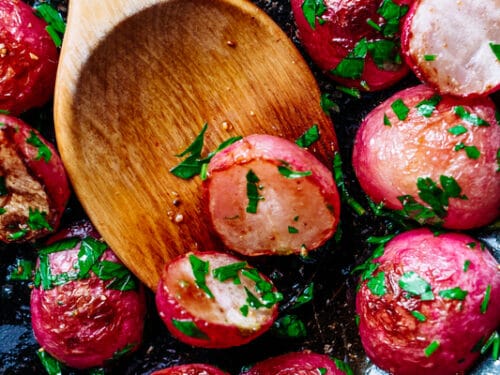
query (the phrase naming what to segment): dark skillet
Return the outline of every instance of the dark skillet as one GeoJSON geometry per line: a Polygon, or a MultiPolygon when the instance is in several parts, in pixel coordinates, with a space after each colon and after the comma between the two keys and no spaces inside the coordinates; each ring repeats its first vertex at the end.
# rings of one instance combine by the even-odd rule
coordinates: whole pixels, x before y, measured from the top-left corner
{"type": "MultiPolygon", "coordinates": [[[[280,290],[286,295],[280,314],[294,314],[306,323],[307,337],[298,339],[281,338],[271,331],[245,347],[223,350],[193,349],[171,338],[156,313],[152,294],[148,295],[149,309],[144,342],[141,349],[137,353],[106,369],[108,374],[149,374],[154,370],[181,363],[204,362],[216,365],[234,374],[238,373],[242,367],[274,355],[305,349],[328,354],[349,362],[355,374],[384,374],[371,365],[363,352],[357,332],[355,320],[354,302],[357,279],[350,272],[354,265],[361,263],[369,256],[372,250],[364,241],[371,235],[381,235],[393,233],[395,229],[391,223],[370,213],[360,216],[347,206],[343,206],[341,227],[342,236],[339,242],[333,240],[326,246],[305,259],[297,257],[253,259],[252,263],[265,273],[271,276],[280,290]],[[293,300],[310,282],[314,282],[315,292],[313,301],[297,309],[291,310],[293,300]]],[[[8,276],[19,258],[35,260],[33,245],[0,245],[2,260],[0,264],[0,374],[45,374],[36,353],[39,347],[31,331],[29,304],[29,282],[8,281],[8,276]]],[[[344,162],[344,170],[348,191],[366,207],[366,198],[357,183],[350,162],[354,136],[363,117],[375,106],[398,90],[419,83],[411,74],[396,86],[382,92],[366,94],[359,100],[337,91],[334,84],[305,56],[323,92],[331,94],[340,107],[340,113],[331,113],[344,162]]],[[[296,30],[291,14],[289,2],[284,0],[256,0],[256,4],[266,11],[282,28],[303,52],[295,34],[296,30]]],[[[54,140],[51,103],[44,108],[26,113],[22,117],[29,123],[39,128],[48,139],[54,140]]],[[[496,227],[492,226],[469,233],[489,244],[496,258],[500,261],[500,233],[496,227]]],[[[77,200],[73,197],[63,219],[63,226],[86,217],[77,200]]],[[[495,374],[498,368],[489,356],[484,356],[470,374],[479,375],[495,374]]],[[[67,0],[51,0],[52,5],[58,5],[64,11],[67,0]]],[[[498,106],[500,102],[500,95],[496,94],[494,99],[498,106]]],[[[67,374],[83,374],[89,372],[76,372],[67,370],[67,374]]]]}

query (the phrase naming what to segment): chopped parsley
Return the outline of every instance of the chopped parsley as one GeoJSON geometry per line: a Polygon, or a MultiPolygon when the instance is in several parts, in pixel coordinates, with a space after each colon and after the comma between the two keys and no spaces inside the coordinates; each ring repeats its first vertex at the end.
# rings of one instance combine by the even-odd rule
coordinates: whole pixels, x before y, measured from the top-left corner
{"type": "Polygon", "coordinates": [[[191,253],[188,257],[193,273],[195,279],[195,283],[199,289],[203,290],[208,298],[214,298],[212,293],[206,284],[206,276],[209,272],[209,262],[201,259],[192,254],[191,253]]]}
{"type": "Polygon", "coordinates": [[[390,0],[384,0],[376,12],[380,15],[387,21],[382,27],[382,34],[386,37],[393,37],[399,31],[399,27],[400,19],[407,13],[409,8],[408,5],[397,5],[394,1],[390,0]]]}
{"type": "Polygon", "coordinates": [[[346,375],[352,375],[354,374],[353,371],[349,365],[349,364],[341,360],[336,358],[332,358],[338,370],[339,370],[345,374],[346,375]]]}
{"type": "Polygon", "coordinates": [[[329,72],[339,77],[353,79],[359,79],[361,76],[364,69],[365,59],[367,55],[368,51],[368,43],[366,37],[357,42],[352,51],[348,53],[346,57],[340,61],[340,63],[333,69],[329,72]]]}
{"type": "Polygon", "coordinates": [[[323,367],[319,367],[317,368],[319,375],[323,375],[327,374],[327,369],[323,367]]]}
{"type": "Polygon", "coordinates": [[[311,302],[314,297],[314,282],[310,282],[295,299],[293,302],[293,304],[292,308],[297,308],[305,304],[311,302]]]}
{"type": "Polygon", "coordinates": [[[123,265],[115,262],[103,260],[93,265],[92,270],[100,279],[105,281],[112,280],[109,284],[106,285],[106,289],[111,289],[121,291],[129,291],[138,289],[138,284],[136,279],[128,269],[123,265]]]}
{"type": "Polygon", "coordinates": [[[467,133],[468,130],[462,125],[459,124],[448,129],[447,131],[451,134],[456,136],[459,135],[467,133]]]}
{"type": "Polygon", "coordinates": [[[440,346],[439,342],[435,340],[436,341],[432,341],[424,350],[424,353],[426,357],[430,357],[439,347],[440,346]]]}
{"type": "Polygon", "coordinates": [[[320,101],[320,105],[324,113],[331,117],[331,111],[337,112],[341,111],[340,110],[339,106],[330,98],[330,94],[326,93],[322,93],[321,96],[320,101]]]}
{"type": "Polygon", "coordinates": [[[497,163],[497,167],[496,172],[500,172],[500,148],[497,149],[496,157],[497,163]]]}
{"type": "Polygon", "coordinates": [[[287,314],[280,318],[275,321],[273,325],[273,333],[282,338],[302,338],[307,336],[307,332],[306,327],[304,323],[297,315],[287,314]]]}
{"type": "Polygon", "coordinates": [[[30,144],[38,149],[38,151],[37,155],[35,159],[38,160],[42,159],[46,162],[48,163],[51,159],[52,155],[52,153],[49,147],[43,142],[41,140],[33,130],[30,131],[30,135],[31,136],[26,139],[26,143],[30,144]]]}
{"type": "Polygon", "coordinates": [[[345,184],[344,174],[342,168],[343,165],[340,153],[336,152],[334,155],[333,166],[334,173],[334,177],[336,184],[340,191],[341,195],[341,199],[346,203],[359,215],[364,215],[366,211],[362,206],[350,193],[347,188],[345,184]]]}
{"type": "Polygon", "coordinates": [[[237,262],[216,268],[212,270],[212,274],[214,278],[222,282],[231,279],[233,280],[234,284],[240,284],[241,282],[239,278],[239,272],[249,266],[245,260],[241,262],[237,262]]]}
{"type": "Polygon", "coordinates": [[[491,285],[489,284],[486,289],[484,294],[482,302],[480,306],[480,310],[482,314],[485,314],[487,310],[490,298],[491,292],[491,285]]]}
{"type": "Polygon", "coordinates": [[[34,7],[38,16],[42,18],[47,22],[46,31],[51,37],[56,47],[60,47],[62,43],[62,38],[65,32],[66,26],[63,18],[57,10],[50,5],[46,3],[42,3],[34,7]]]}
{"type": "Polygon", "coordinates": [[[299,147],[306,148],[308,147],[319,139],[320,134],[319,133],[319,128],[317,124],[313,124],[310,128],[303,133],[295,142],[299,147]]]}
{"type": "Polygon", "coordinates": [[[42,348],[40,348],[37,352],[37,354],[40,360],[42,365],[47,372],[48,375],[62,375],[62,366],[61,362],[60,362],[49,354],[42,348]]]}
{"type": "Polygon", "coordinates": [[[375,30],[380,32],[381,30],[382,32],[382,27],[371,19],[370,18],[366,20],[367,24],[373,28],[375,30]]]}
{"type": "Polygon", "coordinates": [[[465,260],[464,263],[463,268],[463,272],[467,272],[469,270],[471,263],[471,261],[469,260],[465,260]]]}
{"type": "Polygon", "coordinates": [[[467,146],[463,143],[459,143],[455,145],[454,150],[454,151],[458,151],[463,150],[465,151],[468,158],[473,159],[475,160],[479,158],[481,154],[477,147],[475,146],[467,146]]]}
{"type": "Polygon", "coordinates": [[[406,119],[410,110],[401,98],[399,98],[392,103],[391,106],[392,109],[398,118],[398,119],[402,121],[406,119]]]}
{"type": "Polygon", "coordinates": [[[27,223],[28,227],[32,230],[40,230],[45,229],[51,231],[53,230],[52,226],[48,223],[47,218],[47,213],[43,212],[42,213],[39,209],[35,209],[29,208],[29,215],[27,223]]]}
{"type": "Polygon", "coordinates": [[[490,47],[497,59],[498,60],[500,61],[500,44],[496,44],[492,42],[490,42],[489,45],[490,47]]]}
{"type": "Polygon", "coordinates": [[[425,280],[419,276],[416,272],[410,271],[403,274],[399,280],[398,283],[401,288],[412,296],[419,296],[422,301],[433,300],[435,295],[432,292],[430,284],[425,280]]]}
{"type": "Polygon", "coordinates": [[[28,281],[32,278],[35,265],[31,260],[17,258],[16,260],[16,264],[13,269],[8,276],[8,280],[24,281],[28,281]]]}
{"type": "Polygon", "coordinates": [[[316,20],[321,26],[325,21],[321,17],[327,9],[327,6],[325,5],[323,0],[304,0],[302,7],[301,7],[305,18],[309,25],[313,31],[316,27],[316,20]]]}
{"type": "Polygon", "coordinates": [[[383,118],[383,124],[386,126],[390,126],[388,127],[392,126],[390,121],[389,118],[385,112],[383,118]]]}
{"type": "Polygon", "coordinates": [[[455,114],[463,120],[475,126],[490,126],[490,124],[485,120],[481,118],[476,114],[471,113],[466,110],[463,106],[455,106],[453,109],[455,114]]]}
{"type": "Polygon", "coordinates": [[[430,62],[431,61],[435,61],[437,56],[433,54],[428,54],[424,55],[424,61],[430,62]]]}
{"type": "Polygon", "coordinates": [[[291,234],[295,234],[299,233],[299,231],[296,227],[290,226],[288,226],[288,233],[291,234]]]}
{"type": "Polygon", "coordinates": [[[260,191],[263,187],[257,184],[261,181],[254,172],[250,169],[246,175],[246,182],[247,180],[246,186],[248,202],[246,209],[246,213],[257,213],[257,206],[259,201],[265,198],[259,194],[259,189],[260,191]]]}
{"type": "Polygon", "coordinates": [[[498,332],[499,331],[496,331],[492,333],[492,334],[480,349],[480,354],[485,354],[491,346],[492,348],[492,358],[493,360],[497,360],[499,359],[500,345],[500,336],[498,332]]]}
{"type": "Polygon", "coordinates": [[[172,319],[171,321],[174,327],[183,334],[193,338],[205,340],[209,340],[209,337],[202,331],[198,327],[192,320],[182,320],[172,319]]]}
{"type": "Polygon", "coordinates": [[[425,322],[427,319],[425,315],[420,312],[415,310],[416,311],[411,311],[411,314],[420,322],[425,322]]]}
{"type": "Polygon", "coordinates": [[[281,175],[289,179],[294,179],[306,177],[312,175],[312,173],[310,170],[302,171],[296,171],[291,169],[286,165],[280,165],[279,167],[278,165],[278,170],[281,175]]]}
{"type": "Polygon", "coordinates": [[[465,299],[469,292],[464,290],[459,287],[455,287],[453,288],[439,291],[439,296],[445,299],[461,300],[462,301],[465,299]]]}
{"type": "Polygon", "coordinates": [[[436,94],[429,99],[427,99],[423,100],[416,105],[417,110],[419,114],[425,117],[430,117],[442,98],[441,96],[436,94]]]}
{"type": "Polygon", "coordinates": [[[371,292],[375,295],[379,296],[383,296],[386,292],[385,277],[385,273],[383,272],[379,272],[374,276],[369,279],[367,283],[367,286],[371,292]]]}
{"type": "Polygon", "coordinates": [[[359,99],[361,98],[361,94],[358,88],[351,88],[343,86],[336,86],[336,89],[353,97],[359,99]]]}

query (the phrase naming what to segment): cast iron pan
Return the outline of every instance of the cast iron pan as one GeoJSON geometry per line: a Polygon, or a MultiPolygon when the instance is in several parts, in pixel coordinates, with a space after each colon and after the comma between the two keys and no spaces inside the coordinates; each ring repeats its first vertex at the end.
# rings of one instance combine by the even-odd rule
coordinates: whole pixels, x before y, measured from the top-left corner
{"type": "MultiPolygon", "coordinates": [[[[368,236],[395,233],[391,223],[374,216],[368,209],[365,215],[359,216],[344,204],[341,219],[342,236],[339,241],[333,240],[306,259],[294,256],[289,257],[252,259],[252,264],[271,277],[286,297],[281,307],[281,314],[294,314],[306,323],[307,336],[299,339],[281,338],[272,331],[246,346],[224,350],[195,349],[180,343],[171,337],[157,315],[152,294],[148,295],[149,310],[146,321],[144,343],[139,351],[106,369],[106,374],[149,374],[155,370],[181,363],[202,362],[214,364],[233,374],[238,374],[242,367],[278,354],[305,349],[327,354],[349,362],[355,374],[385,374],[370,363],[363,351],[357,332],[355,320],[354,302],[357,278],[350,273],[353,266],[362,262],[371,254],[372,248],[365,243],[368,236]],[[311,282],[315,284],[313,301],[296,309],[291,309],[293,299],[311,282]]],[[[30,293],[29,282],[9,281],[8,276],[19,258],[35,260],[36,256],[33,245],[0,245],[0,374],[45,374],[44,370],[40,363],[36,353],[39,347],[31,331],[29,300],[30,293]]],[[[396,86],[382,92],[364,94],[359,100],[337,91],[335,86],[303,53],[318,81],[322,92],[329,93],[340,107],[340,112],[331,114],[339,141],[347,187],[351,194],[367,208],[365,196],[358,185],[350,164],[354,136],[363,117],[380,102],[400,89],[417,84],[418,80],[411,74],[396,86]]],[[[288,0],[255,0],[254,2],[269,14],[283,29],[295,43],[300,50],[304,52],[298,40],[288,0]]],[[[54,141],[51,107],[50,102],[45,108],[24,114],[23,119],[40,130],[49,139],[54,141]]],[[[496,258],[500,260],[500,235],[496,225],[468,233],[486,242],[493,251],[496,258]]],[[[485,355],[470,373],[476,375],[498,374],[500,363],[485,355]]],[[[86,217],[77,200],[73,197],[63,219],[63,226],[86,217]]],[[[58,6],[64,15],[68,0],[51,0],[52,5],[58,6]]],[[[66,370],[64,374],[82,374],[89,373],[66,370]]],[[[500,95],[493,98],[499,106],[500,95]]]]}

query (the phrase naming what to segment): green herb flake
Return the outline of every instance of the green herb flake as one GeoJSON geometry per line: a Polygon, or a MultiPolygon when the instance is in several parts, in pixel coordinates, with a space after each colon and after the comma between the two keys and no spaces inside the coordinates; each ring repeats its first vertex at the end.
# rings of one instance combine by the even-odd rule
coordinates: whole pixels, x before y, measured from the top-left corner
{"type": "Polygon", "coordinates": [[[42,3],[34,7],[36,11],[37,16],[43,18],[47,23],[46,30],[51,37],[56,47],[61,47],[62,41],[62,37],[65,33],[66,25],[63,18],[59,12],[50,5],[46,3],[42,3]]]}
{"type": "Polygon", "coordinates": [[[491,291],[491,285],[488,285],[486,289],[484,294],[483,299],[480,306],[480,312],[483,314],[485,314],[487,310],[490,299],[491,291]]]}
{"type": "Polygon", "coordinates": [[[372,20],[373,19],[368,18],[366,21],[368,25],[372,27],[374,30],[378,31],[382,31],[382,27],[372,20]]]}
{"type": "Polygon", "coordinates": [[[41,140],[33,130],[30,131],[30,135],[31,136],[26,139],[26,143],[27,143],[37,148],[38,151],[35,160],[39,160],[42,159],[47,163],[51,160],[52,154],[52,153],[49,147],[43,142],[41,140]]]}
{"type": "Polygon", "coordinates": [[[465,150],[467,157],[475,160],[479,158],[481,154],[479,150],[478,150],[476,146],[467,146],[462,143],[459,143],[455,145],[454,150],[455,151],[465,150]]]}
{"type": "Polygon", "coordinates": [[[420,322],[425,322],[427,319],[425,315],[418,311],[411,311],[411,314],[420,322]]]}
{"type": "Polygon", "coordinates": [[[484,355],[489,349],[491,346],[492,348],[492,359],[496,361],[497,360],[499,359],[500,351],[500,335],[497,330],[491,334],[491,335],[488,339],[480,349],[480,353],[484,355]]]}
{"type": "Polygon", "coordinates": [[[406,119],[410,110],[401,98],[399,98],[392,103],[391,106],[392,109],[398,118],[398,119],[402,121],[406,119]]]}
{"type": "Polygon", "coordinates": [[[306,285],[306,286],[301,293],[294,301],[292,307],[294,309],[308,303],[313,300],[314,296],[314,282],[310,282],[310,283],[306,285]]]}
{"type": "Polygon", "coordinates": [[[439,291],[439,296],[445,299],[459,300],[463,301],[466,297],[468,295],[468,291],[463,290],[459,287],[455,287],[453,288],[439,291]]]}
{"type": "Polygon", "coordinates": [[[112,360],[117,360],[129,354],[137,345],[136,343],[128,343],[121,349],[116,350],[113,354],[112,358],[114,359],[112,360]]]}
{"type": "Polygon", "coordinates": [[[42,348],[37,351],[37,354],[42,364],[48,375],[62,375],[62,364],[56,359],[49,354],[42,348]]]}
{"type": "Polygon", "coordinates": [[[345,374],[346,375],[354,375],[353,371],[349,365],[349,364],[341,360],[336,358],[332,358],[338,370],[339,370],[345,374]]]}
{"type": "MultiPolygon", "coordinates": [[[[6,115],[10,114],[10,111],[5,109],[0,109],[0,114],[4,114],[6,115]]],[[[0,127],[5,126],[5,124],[4,123],[0,123],[0,127]]]]}
{"type": "Polygon", "coordinates": [[[369,279],[367,283],[367,286],[372,293],[377,296],[381,296],[385,295],[386,291],[385,278],[385,273],[383,272],[379,272],[379,273],[369,279]]]}
{"type": "Polygon", "coordinates": [[[334,177],[336,184],[340,191],[342,201],[346,203],[360,216],[365,214],[366,210],[362,206],[350,193],[347,188],[345,184],[343,169],[343,164],[340,153],[336,152],[334,155],[333,165],[334,177]]]}
{"type": "Polygon", "coordinates": [[[430,117],[440,102],[442,98],[440,95],[435,95],[428,99],[423,100],[416,105],[417,111],[419,114],[425,117],[430,117]]]}
{"type": "Polygon", "coordinates": [[[35,209],[29,208],[29,214],[27,222],[28,227],[32,230],[41,230],[45,229],[51,231],[53,230],[52,226],[48,223],[47,218],[47,213],[43,212],[42,213],[39,209],[35,209]]]}
{"type": "Polygon", "coordinates": [[[447,130],[449,133],[456,136],[461,135],[467,133],[468,130],[462,125],[459,124],[448,129],[447,130]]]}
{"type": "Polygon", "coordinates": [[[327,369],[323,367],[319,367],[318,369],[317,367],[318,373],[319,375],[323,375],[327,374],[327,369]]]}
{"type": "Polygon", "coordinates": [[[1,207],[0,208],[0,215],[2,215],[8,211],[4,208],[2,207],[1,207]]]}
{"type": "Polygon", "coordinates": [[[337,103],[336,103],[331,99],[330,94],[326,93],[322,93],[321,96],[320,101],[320,105],[324,113],[330,116],[332,115],[332,111],[336,112],[340,112],[340,108],[337,103]]]}
{"type": "Polygon", "coordinates": [[[23,238],[27,235],[28,231],[27,229],[20,229],[20,230],[10,233],[7,235],[7,239],[11,241],[15,241],[23,238]]]}
{"type": "Polygon", "coordinates": [[[307,331],[305,325],[301,319],[295,315],[288,314],[276,320],[273,326],[273,333],[282,338],[302,338],[307,336],[307,331]]]}
{"type": "Polygon", "coordinates": [[[209,340],[209,337],[202,331],[198,327],[192,320],[182,320],[172,319],[171,321],[174,327],[183,334],[193,338],[205,340],[209,340]]]}
{"type": "Polygon", "coordinates": [[[439,347],[440,346],[439,342],[435,340],[436,341],[432,341],[424,350],[424,353],[426,357],[430,357],[439,347]]]}
{"type": "Polygon", "coordinates": [[[46,255],[75,248],[80,241],[80,238],[75,237],[71,237],[71,238],[64,239],[43,247],[38,250],[39,255],[46,255]]]}
{"type": "Polygon", "coordinates": [[[289,168],[288,166],[284,165],[280,165],[279,167],[278,165],[278,170],[281,175],[289,179],[294,179],[306,177],[312,175],[312,173],[310,170],[304,171],[296,171],[289,168]]]}
{"type": "Polygon", "coordinates": [[[467,272],[469,270],[471,263],[471,261],[469,260],[465,260],[464,264],[463,265],[463,272],[467,272]]]}
{"type": "Polygon", "coordinates": [[[111,261],[103,260],[93,265],[92,270],[100,279],[105,281],[112,280],[109,284],[106,285],[106,289],[109,289],[121,291],[126,291],[137,290],[139,285],[137,280],[134,276],[124,265],[111,261]]]}
{"type": "Polygon", "coordinates": [[[265,198],[259,194],[259,191],[262,187],[257,184],[261,181],[254,172],[250,169],[246,175],[246,179],[247,183],[246,185],[248,202],[246,209],[246,213],[256,213],[257,211],[258,202],[265,198]]]}
{"type": "Polygon", "coordinates": [[[341,86],[336,86],[336,89],[357,99],[359,99],[361,98],[361,94],[359,90],[360,89],[341,86]]]}
{"type": "Polygon", "coordinates": [[[466,110],[463,106],[455,106],[453,109],[455,114],[460,118],[465,121],[475,126],[490,126],[490,124],[485,120],[481,118],[476,114],[471,113],[466,110]]]}
{"type": "Polygon", "coordinates": [[[340,62],[334,69],[330,70],[331,73],[339,77],[353,79],[359,79],[362,75],[364,69],[365,61],[368,51],[368,43],[366,37],[357,42],[352,51],[350,51],[346,57],[340,61],[340,62]]]}
{"type": "Polygon", "coordinates": [[[222,282],[232,279],[235,284],[240,284],[239,277],[239,272],[248,266],[248,264],[245,260],[241,262],[237,262],[233,263],[213,269],[212,274],[214,278],[222,282]]]}
{"type": "Polygon", "coordinates": [[[387,63],[401,64],[401,58],[399,54],[396,42],[391,40],[379,39],[381,40],[372,41],[367,43],[368,50],[378,68],[384,70],[387,63]]]}
{"type": "Polygon", "coordinates": [[[390,121],[389,118],[385,112],[383,118],[383,124],[386,126],[392,127],[390,126],[392,126],[390,121]]]}
{"type": "Polygon", "coordinates": [[[496,172],[500,172],[500,148],[498,149],[497,150],[496,157],[497,163],[497,167],[496,172]]]}
{"type": "Polygon", "coordinates": [[[411,271],[403,274],[398,282],[399,286],[404,290],[409,293],[413,296],[419,296],[423,301],[432,300],[434,299],[430,284],[425,280],[419,276],[416,272],[411,271]]]}
{"type": "Polygon", "coordinates": [[[94,238],[90,237],[85,237],[87,238],[82,239],[80,247],[78,254],[78,261],[77,265],[79,278],[87,278],[92,267],[97,263],[108,247],[107,244],[94,238]]]}
{"type": "Polygon", "coordinates": [[[431,62],[431,61],[435,61],[437,56],[433,54],[428,54],[424,55],[424,61],[431,62]]]}
{"type": "Polygon", "coordinates": [[[299,231],[296,227],[290,226],[288,226],[288,233],[291,234],[295,234],[299,233],[299,231]]]}
{"type": "Polygon", "coordinates": [[[500,44],[496,44],[492,42],[490,42],[489,45],[490,47],[497,59],[498,60],[500,61],[500,44]]]}
{"type": "Polygon", "coordinates": [[[303,133],[295,142],[299,147],[306,148],[308,147],[318,140],[320,135],[319,132],[319,128],[317,124],[313,124],[310,128],[303,133]]]}
{"type": "Polygon", "coordinates": [[[35,266],[34,262],[30,260],[18,258],[14,267],[12,271],[8,276],[8,280],[27,281],[31,280],[35,266]]]}
{"type": "Polygon", "coordinates": [[[188,257],[193,273],[195,279],[195,283],[199,289],[203,290],[208,298],[214,298],[212,293],[206,284],[206,276],[209,272],[209,262],[201,259],[192,254],[191,253],[188,257]]]}
{"type": "Polygon", "coordinates": [[[240,307],[240,311],[244,317],[247,317],[249,312],[249,306],[247,305],[242,305],[244,306],[240,307]]]}
{"type": "Polygon", "coordinates": [[[325,21],[321,17],[327,9],[327,7],[322,0],[304,0],[301,8],[305,18],[309,25],[313,31],[316,27],[316,20],[321,26],[325,21]]]}

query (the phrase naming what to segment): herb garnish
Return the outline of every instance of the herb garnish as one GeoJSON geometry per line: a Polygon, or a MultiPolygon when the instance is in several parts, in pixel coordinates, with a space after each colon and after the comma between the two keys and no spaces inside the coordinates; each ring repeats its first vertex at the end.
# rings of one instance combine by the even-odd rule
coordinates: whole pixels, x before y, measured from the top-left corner
{"type": "Polygon", "coordinates": [[[403,274],[398,282],[399,286],[408,293],[412,296],[419,296],[422,301],[434,300],[434,295],[432,292],[430,284],[422,278],[414,271],[410,271],[403,274]]]}
{"type": "Polygon", "coordinates": [[[497,163],[497,167],[496,172],[500,172],[500,148],[497,149],[496,157],[497,163]]]}
{"type": "Polygon", "coordinates": [[[332,358],[337,368],[338,369],[343,372],[344,372],[345,375],[352,375],[354,374],[353,371],[349,365],[349,364],[341,360],[336,358],[332,358]]]}
{"type": "Polygon", "coordinates": [[[44,143],[41,140],[36,134],[33,130],[30,131],[30,135],[31,136],[26,139],[26,143],[30,144],[38,149],[37,157],[34,159],[39,160],[43,158],[44,161],[48,163],[52,157],[52,153],[48,146],[44,143]]]}
{"type": "Polygon", "coordinates": [[[293,302],[292,308],[295,309],[305,304],[311,302],[314,297],[314,282],[309,282],[311,283],[307,284],[300,294],[300,295],[297,296],[293,302]]]}
{"type": "Polygon", "coordinates": [[[366,37],[357,42],[352,51],[343,59],[340,62],[335,68],[331,70],[331,73],[335,75],[340,77],[354,79],[358,79],[361,77],[364,67],[365,61],[364,61],[368,52],[368,43],[366,37]]]}
{"type": "Polygon", "coordinates": [[[27,281],[31,280],[35,266],[34,262],[26,259],[22,259],[18,258],[15,265],[13,270],[8,276],[8,280],[27,281]]]}
{"type": "Polygon", "coordinates": [[[463,272],[467,272],[471,264],[471,261],[469,260],[465,260],[463,267],[463,272]]]}
{"type": "Polygon", "coordinates": [[[455,151],[465,150],[467,157],[475,160],[479,158],[481,154],[477,147],[475,146],[467,146],[461,142],[457,144],[456,144],[454,148],[454,152],[455,151]]]}
{"type": "Polygon", "coordinates": [[[319,367],[317,368],[319,375],[325,375],[327,373],[327,369],[323,367],[319,367]]]}
{"type": "Polygon", "coordinates": [[[437,56],[432,54],[427,54],[425,55],[424,56],[424,61],[429,61],[427,62],[434,61],[435,61],[437,56]]]}
{"type": "Polygon", "coordinates": [[[377,11],[377,13],[383,17],[387,21],[382,27],[382,32],[385,37],[393,37],[399,30],[399,25],[400,19],[408,12],[409,6],[404,4],[400,6],[391,0],[384,0],[377,11]]]}
{"type": "Polygon", "coordinates": [[[345,184],[344,176],[342,168],[343,163],[339,152],[335,152],[333,162],[334,177],[336,184],[340,191],[342,201],[346,203],[359,215],[364,215],[366,211],[356,199],[352,197],[347,188],[345,184]]]}
{"type": "Polygon", "coordinates": [[[232,279],[235,285],[241,284],[239,277],[239,271],[243,270],[244,268],[248,267],[248,263],[245,261],[237,262],[233,263],[213,269],[212,272],[213,277],[222,282],[227,280],[232,279]]]}
{"type": "Polygon", "coordinates": [[[124,265],[117,263],[109,261],[104,260],[93,265],[92,270],[100,279],[105,281],[112,280],[105,288],[110,289],[121,291],[129,291],[138,289],[138,284],[135,278],[132,274],[124,265]]]}
{"type": "Polygon", "coordinates": [[[337,87],[336,85],[336,89],[353,97],[359,99],[361,98],[361,94],[358,88],[351,88],[343,86],[338,85],[337,87]]]}
{"type": "Polygon", "coordinates": [[[247,182],[246,186],[248,202],[246,209],[246,213],[257,213],[257,206],[259,201],[265,198],[259,194],[259,189],[260,191],[263,187],[257,184],[261,181],[254,172],[250,169],[246,175],[246,180],[247,182]]]}
{"type": "Polygon", "coordinates": [[[62,367],[60,362],[49,354],[42,348],[40,348],[37,352],[37,354],[45,370],[47,371],[48,375],[62,375],[62,367]]]}
{"type": "Polygon", "coordinates": [[[209,262],[201,259],[192,254],[191,253],[188,257],[193,273],[197,287],[204,291],[206,295],[210,298],[214,298],[212,293],[206,284],[206,276],[209,272],[209,262]]]}
{"type": "Polygon", "coordinates": [[[418,311],[414,310],[415,311],[411,311],[411,313],[417,320],[421,322],[425,322],[427,319],[425,315],[418,311]]]}
{"type": "Polygon", "coordinates": [[[445,299],[462,300],[464,300],[468,294],[468,291],[463,290],[459,287],[455,287],[453,288],[439,291],[439,296],[445,299]]]}
{"type": "Polygon", "coordinates": [[[479,343],[479,345],[482,345],[480,348],[480,352],[481,354],[485,354],[490,347],[492,347],[492,358],[493,360],[497,360],[499,359],[500,351],[500,336],[497,330],[491,334],[491,335],[486,341],[483,346],[482,344],[482,339],[479,343]]]}
{"type": "Polygon", "coordinates": [[[441,96],[436,94],[437,95],[433,95],[430,99],[427,99],[423,100],[416,105],[417,110],[419,114],[425,117],[430,117],[442,98],[441,96]]]}
{"type": "Polygon", "coordinates": [[[463,120],[475,126],[490,126],[490,124],[485,120],[481,118],[476,114],[471,113],[466,110],[463,106],[455,106],[453,109],[455,114],[463,120]]]}
{"type": "Polygon", "coordinates": [[[390,121],[389,118],[385,112],[383,118],[383,124],[386,126],[390,126],[388,127],[392,126],[390,121]]]}
{"type": "Polygon", "coordinates": [[[322,93],[321,96],[320,101],[320,105],[324,113],[328,115],[329,116],[331,116],[331,111],[339,112],[340,110],[339,106],[330,98],[330,94],[326,93],[322,93]]]}
{"type": "Polygon", "coordinates": [[[439,347],[440,346],[439,342],[435,340],[436,341],[432,341],[424,350],[424,353],[426,357],[430,357],[439,347]]]}
{"type": "Polygon", "coordinates": [[[314,30],[316,26],[316,19],[321,26],[325,21],[321,17],[327,9],[326,5],[324,4],[323,0],[304,0],[302,7],[303,14],[311,28],[314,30]]]}
{"type": "Polygon", "coordinates": [[[182,320],[172,319],[171,321],[174,327],[182,333],[187,336],[198,339],[209,340],[209,337],[197,327],[197,325],[191,320],[182,320]]]}
{"type": "Polygon", "coordinates": [[[451,134],[454,135],[459,135],[467,133],[468,130],[462,125],[458,124],[460,125],[453,126],[453,127],[448,129],[447,131],[451,134]]]}
{"type": "Polygon", "coordinates": [[[299,317],[295,315],[287,314],[276,320],[273,325],[273,333],[282,338],[302,338],[307,336],[307,331],[304,323],[299,317]]]}
{"type": "Polygon", "coordinates": [[[480,306],[480,310],[482,314],[485,314],[487,310],[490,298],[491,290],[491,285],[489,284],[486,289],[484,294],[482,302],[480,306]]]}
{"type": "Polygon", "coordinates": [[[367,283],[367,286],[373,294],[379,296],[383,296],[386,292],[385,277],[385,273],[383,272],[379,272],[374,276],[369,279],[367,283]]]}
{"type": "Polygon", "coordinates": [[[50,5],[45,3],[35,6],[36,14],[47,22],[46,30],[51,37],[56,47],[60,47],[62,43],[62,37],[65,32],[66,25],[62,17],[57,10],[50,5]]]}
{"type": "Polygon", "coordinates": [[[319,139],[319,128],[317,124],[313,124],[310,128],[303,133],[295,142],[299,147],[306,148],[308,147],[319,139]]]}
{"type": "Polygon", "coordinates": [[[492,42],[490,42],[489,45],[491,49],[495,55],[498,61],[499,60],[500,62],[500,44],[496,44],[492,42]]]}
{"type": "Polygon", "coordinates": [[[286,165],[280,165],[279,167],[278,165],[278,170],[281,175],[289,179],[294,179],[306,177],[312,175],[312,171],[308,170],[304,171],[296,171],[291,169],[286,165]]]}
{"type": "Polygon", "coordinates": [[[391,107],[398,118],[398,119],[402,121],[406,119],[410,110],[401,98],[400,98],[396,100],[391,104],[391,107]]]}

